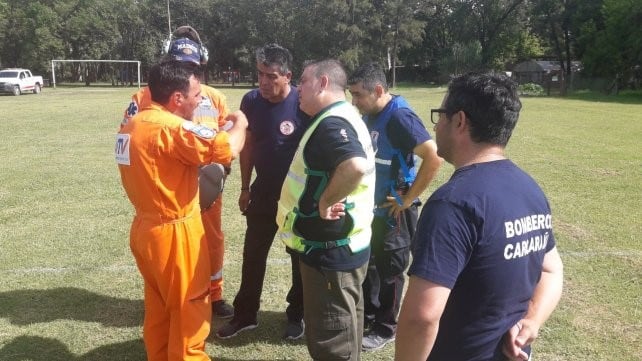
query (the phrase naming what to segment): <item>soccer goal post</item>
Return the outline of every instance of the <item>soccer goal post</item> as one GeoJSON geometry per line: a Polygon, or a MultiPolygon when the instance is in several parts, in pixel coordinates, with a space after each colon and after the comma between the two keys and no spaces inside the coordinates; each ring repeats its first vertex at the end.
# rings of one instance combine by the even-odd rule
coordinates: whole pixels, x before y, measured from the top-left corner
{"type": "Polygon", "coordinates": [[[52,84],[55,89],[56,85],[56,78],[55,67],[56,63],[135,63],[137,66],[137,78],[138,88],[142,87],[141,86],[141,74],[140,69],[141,65],[141,61],[133,60],[82,60],[60,59],[51,59],[52,77],[52,84]]]}

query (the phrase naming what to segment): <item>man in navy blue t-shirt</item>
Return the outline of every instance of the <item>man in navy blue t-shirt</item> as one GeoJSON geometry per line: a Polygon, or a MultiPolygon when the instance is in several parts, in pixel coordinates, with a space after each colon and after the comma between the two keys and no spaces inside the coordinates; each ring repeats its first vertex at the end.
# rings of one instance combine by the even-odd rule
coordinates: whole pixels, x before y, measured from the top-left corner
{"type": "Polygon", "coordinates": [[[400,314],[396,343],[396,360],[527,360],[530,356],[530,345],[538,335],[539,329],[555,308],[561,296],[563,279],[563,266],[555,245],[549,204],[543,192],[533,179],[504,156],[504,149],[516,124],[521,107],[515,83],[503,74],[466,74],[452,80],[440,109],[431,110],[439,155],[456,168],[448,182],[433,193],[422,210],[412,247],[413,261],[409,270],[410,282],[400,314]]]}
{"type": "Polygon", "coordinates": [[[376,154],[375,210],[372,224],[371,257],[364,286],[365,320],[368,333],[364,336],[362,346],[364,351],[378,350],[395,339],[398,315],[401,303],[405,280],[404,274],[410,261],[410,243],[415,231],[418,216],[419,198],[436,174],[442,162],[437,153],[437,147],[422,122],[403,97],[391,94],[388,89],[385,73],[377,63],[366,63],[355,70],[348,81],[352,102],[360,111],[371,135],[376,154]]]}
{"type": "MultiPolygon", "coordinates": [[[[240,332],[258,327],[258,315],[267,259],[277,228],[275,220],[277,205],[282,184],[299,142],[309,123],[309,117],[299,109],[298,89],[290,84],[292,75],[292,56],[288,50],[276,44],[269,44],[257,50],[256,55],[259,88],[249,91],[242,99],[240,108],[248,119],[248,130],[245,145],[240,156],[241,180],[241,193],[239,199],[239,209],[246,217],[247,227],[244,242],[241,285],[234,301],[235,312],[232,320],[217,331],[217,337],[225,339],[236,336],[240,332]],[[256,176],[252,182],[253,169],[256,176]]],[[[298,266],[298,254],[290,252],[292,264],[291,274],[292,284],[287,296],[288,306],[286,311],[288,321],[283,338],[287,340],[296,340],[304,336],[302,283],[298,266]]]]}

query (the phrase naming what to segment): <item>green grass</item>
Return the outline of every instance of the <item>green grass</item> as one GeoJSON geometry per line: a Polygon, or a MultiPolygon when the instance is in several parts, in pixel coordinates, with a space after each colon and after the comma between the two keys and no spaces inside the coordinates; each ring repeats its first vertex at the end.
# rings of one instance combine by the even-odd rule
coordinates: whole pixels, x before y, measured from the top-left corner
{"type": "MultiPolygon", "coordinates": [[[[145,360],[141,338],[142,308],[142,283],[127,243],[132,210],[122,190],[113,156],[114,136],[133,88],[45,88],[42,95],[0,96],[0,348],[0,360],[145,360]]],[[[553,209],[558,244],[565,266],[565,288],[561,303],[535,343],[536,360],[641,360],[642,350],[642,247],[639,239],[642,232],[642,99],[639,93],[628,93],[616,98],[587,93],[578,93],[566,99],[541,97],[525,98],[522,116],[506,153],[537,179],[548,195],[553,209]]],[[[308,360],[304,343],[285,343],[280,339],[284,326],[285,295],[289,284],[289,258],[279,243],[274,245],[270,255],[258,328],[225,342],[209,337],[207,351],[216,360],[308,360]]],[[[223,221],[226,234],[225,296],[230,301],[239,287],[244,223],[236,207],[240,175],[236,167],[227,186],[223,221]]],[[[430,108],[440,107],[444,88],[402,86],[397,91],[407,97],[418,113],[427,120],[430,108]]],[[[237,109],[245,89],[224,87],[231,109],[237,109]]],[[[391,360],[395,346],[389,345],[382,352],[363,354],[363,360],[391,360]]],[[[429,192],[449,178],[453,167],[445,165],[429,192]]],[[[222,324],[215,319],[213,328],[222,324]]]]}

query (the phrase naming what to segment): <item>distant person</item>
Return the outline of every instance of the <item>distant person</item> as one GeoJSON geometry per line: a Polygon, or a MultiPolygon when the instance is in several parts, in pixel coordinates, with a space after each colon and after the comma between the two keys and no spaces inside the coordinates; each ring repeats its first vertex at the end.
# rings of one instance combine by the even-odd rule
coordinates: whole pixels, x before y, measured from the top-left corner
{"type": "Polygon", "coordinates": [[[563,280],[563,265],[556,248],[549,204],[542,190],[530,176],[505,157],[504,150],[518,119],[521,107],[516,84],[504,75],[472,73],[453,78],[440,108],[431,110],[439,155],[454,166],[455,170],[449,181],[434,192],[423,207],[412,246],[413,261],[409,269],[410,281],[400,313],[395,352],[395,360],[504,360],[506,356],[515,359],[530,359],[530,344],[537,336],[540,328],[555,308],[561,296],[563,280]]]}
{"type": "MultiPolygon", "coordinates": [[[[238,203],[240,211],[245,215],[247,226],[244,242],[241,285],[234,301],[235,313],[233,319],[217,331],[217,337],[224,339],[236,336],[240,332],[256,328],[258,324],[258,315],[268,255],[277,227],[275,220],[280,189],[301,137],[308,125],[309,117],[299,110],[298,89],[291,85],[292,73],[292,56],[287,49],[276,44],[268,44],[256,50],[256,63],[259,87],[245,94],[241,102],[241,109],[247,116],[249,125],[246,144],[240,156],[241,182],[241,192],[238,203]],[[256,176],[252,182],[253,170],[256,176]]],[[[302,288],[296,252],[290,252],[292,267],[291,275],[292,283],[287,296],[287,324],[283,337],[287,340],[296,340],[304,335],[302,288]]]]}
{"type": "Polygon", "coordinates": [[[397,319],[404,289],[405,271],[409,265],[410,243],[415,231],[420,202],[419,197],[435,177],[442,161],[437,154],[437,147],[420,119],[403,97],[389,93],[385,74],[382,68],[375,63],[366,63],[355,70],[348,82],[353,104],[359,109],[372,138],[376,154],[376,177],[374,218],[372,224],[371,253],[368,271],[364,286],[366,334],[363,339],[363,351],[378,350],[395,339],[397,319]]]}
{"type": "MultiPolygon", "coordinates": [[[[221,224],[222,206],[222,193],[212,204],[202,205],[202,218],[208,245],[211,268],[211,295],[213,315],[222,318],[231,318],[234,314],[234,308],[223,299],[223,281],[224,237],[221,224]]],[[[224,129],[227,123],[245,117],[241,111],[230,113],[225,97],[219,90],[201,83],[201,100],[191,120],[198,124],[203,124],[215,130],[224,129]]],[[[174,32],[164,51],[167,59],[171,59],[203,66],[208,63],[208,51],[202,44],[199,34],[191,26],[180,26],[174,32]]],[[[151,94],[148,87],[144,87],[132,96],[131,102],[124,114],[123,124],[130,120],[139,110],[151,104],[151,94]]],[[[229,164],[221,165],[229,172],[229,164]]]]}
{"type": "Polygon", "coordinates": [[[301,109],[312,118],[312,123],[303,136],[282,187],[277,216],[279,228],[277,235],[289,249],[298,253],[303,289],[305,332],[308,351],[313,360],[359,360],[363,333],[363,299],[362,286],[370,253],[370,230],[374,197],[374,153],[369,133],[358,112],[345,98],[346,74],[340,63],[334,59],[307,63],[300,80],[299,95],[301,109]]]}
{"type": "Polygon", "coordinates": [[[229,164],[242,149],[247,124],[244,118],[237,119],[229,131],[219,131],[188,121],[202,99],[198,65],[172,60],[153,65],[149,74],[149,86],[152,102],[123,126],[117,136],[115,152],[123,186],[135,210],[130,233],[130,246],[144,282],[144,296],[145,316],[143,327],[143,336],[148,360],[210,360],[204,350],[205,340],[209,333],[211,314],[209,291],[210,261],[205,251],[207,247],[197,199],[199,166],[214,162],[229,164]]]}

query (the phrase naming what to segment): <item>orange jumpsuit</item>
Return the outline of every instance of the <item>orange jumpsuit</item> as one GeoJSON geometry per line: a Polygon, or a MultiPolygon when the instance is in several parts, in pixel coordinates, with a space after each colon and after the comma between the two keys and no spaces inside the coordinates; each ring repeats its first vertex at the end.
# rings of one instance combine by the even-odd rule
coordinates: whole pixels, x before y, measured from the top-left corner
{"type": "Polygon", "coordinates": [[[220,132],[213,137],[213,131],[202,126],[198,128],[192,123],[170,113],[160,105],[153,103],[121,127],[117,137],[115,152],[123,186],[136,212],[130,231],[130,246],[144,281],[145,318],[143,328],[143,337],[149,361],[164,360],[210,360],[204,350],[206,338],[210,331],[211,310],[209,294],[210,261],[207,253],[201,251],[207,246],[198,205],[198,165],[215,162],[225,164],[231,163],[231,153],[228,133],[220,132]]]}
{"type": "MultiPolygon", "coordinates": [[[[223,272],[224,250],[224,235],[222,231],[221,221],[222,211],[222,193],[212,206],[201,214],[208,244],[208,250],[210,258],[211,269],[210,282],[210,294],[212,302],[222,300],[223,272]]],[[[195,112],[192,120],[196,123],[200,124],[204,124],[213,129],[217,130],[221,128],[225,125],[225,119],[229,113],[229,109],[227,105],[225,96],[215,88],[201,84],[201,90],[202,100],[195,112]]],[[[126,124],[139,110],[151,104],[151,94],[148,87],[145,87],[132,96],[132,100],[124,115],[123,124],[126,124]]]]}

